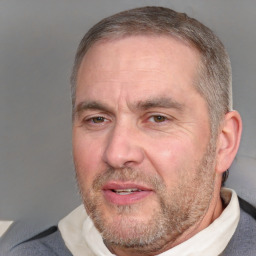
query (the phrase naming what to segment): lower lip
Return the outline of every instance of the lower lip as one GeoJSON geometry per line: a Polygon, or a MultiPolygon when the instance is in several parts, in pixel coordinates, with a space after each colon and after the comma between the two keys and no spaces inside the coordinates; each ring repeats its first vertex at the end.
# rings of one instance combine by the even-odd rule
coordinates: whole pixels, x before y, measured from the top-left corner
{"type": "Polygon", "coordinates": [[[112,191],[113,190],[102,190],[104,191],[104,195],[107,201],[108,201],[113,204],[120,205],[127,205],[136,203],[140,201],[149,196],[149,195],[153,192],[149,190],[134,192],[130,194],[125,195],[121,195],[112,191]]]}

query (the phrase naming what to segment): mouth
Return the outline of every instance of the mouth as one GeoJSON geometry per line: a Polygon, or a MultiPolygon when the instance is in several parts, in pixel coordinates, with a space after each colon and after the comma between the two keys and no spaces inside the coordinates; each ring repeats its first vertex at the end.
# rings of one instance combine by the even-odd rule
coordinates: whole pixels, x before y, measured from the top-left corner
{"type": "Polygon", "coordinates": [[[141,192],[142,190],[135,188],[129,188],[127,189],[112,189],[113,192],[120,195],[129,195],[136,192],[141,192]]]}
{"type": "Polygon", "coordinates": [[[128,205],[137,203],[141,201],[152,194],[152,189],[137,184],[118,182],[110,182],[103,186],[103,191],[102,189],[105,199],[110,203],[116,205],[128,205]]]}

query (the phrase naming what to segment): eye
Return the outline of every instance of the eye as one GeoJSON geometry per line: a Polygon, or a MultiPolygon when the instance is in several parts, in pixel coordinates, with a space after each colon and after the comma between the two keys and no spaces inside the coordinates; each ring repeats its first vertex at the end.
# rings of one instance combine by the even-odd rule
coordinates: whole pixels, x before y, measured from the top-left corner
{"type": "Polygon", "coordinates": [[[98,123],[102,123],[107,120],[105,118],[101,116],[96,116],[98,117],[93,117],[88,120],[88,121],[92,121],[91,122],[96,124],[98,123]]]}
{"type": "Polygon", "coordinates": [[[149,121],[151,121],[156,123],[160,123],[163,122],[167,120],[167,117],[160,115],[155,115],[151,117],[150,116],[149,121]]]}
{"type": "Polygon", "coordinates": [[[85,125],[87,127],[94,127],[106,125],[109,120],[103,116],[92,116],[90,117],[85,117],[82,121],[82,125],[85,125]]]}

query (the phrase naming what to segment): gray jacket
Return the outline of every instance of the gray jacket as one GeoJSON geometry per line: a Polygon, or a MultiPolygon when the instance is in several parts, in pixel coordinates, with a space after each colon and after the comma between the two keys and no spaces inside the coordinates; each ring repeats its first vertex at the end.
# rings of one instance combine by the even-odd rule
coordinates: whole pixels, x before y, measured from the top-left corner
{"type": "MultiPolygon", "coordinates": [[[[57,227],[53,227],[31,238],[27,239],[25,233],[22,234],[16,230],[20,230],[19,224],[15,224],[9,231],[2,239],[0,243],[0,256],[72,256],[72,255],[65,245],[65,244],[57,227]]],[[[224,251],[220,256],[256,256],[256,245],[255,241],[256,233],[256,224],[255,220],[256,214],[255,208],[254,208],[246,202],[240,199],[241,211],[241,215],[239,223],[235,233],[228,245],[224,251]]],[[[86,256],[93,256],[91,255],[85,255],[86,256]]]]}

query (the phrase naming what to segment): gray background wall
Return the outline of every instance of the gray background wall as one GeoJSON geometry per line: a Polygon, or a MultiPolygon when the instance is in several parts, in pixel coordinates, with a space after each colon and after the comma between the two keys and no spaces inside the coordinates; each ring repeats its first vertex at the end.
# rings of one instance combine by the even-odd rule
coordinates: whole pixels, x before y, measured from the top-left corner
{"type": "Polygon", "coordinates": [[[244,132],[238,156],[231,169],[231,173],[228,185],[236,188],[238,192],[255,204],[256,160],[256,138],[255,134],[256,120],[256,53],[255,49],[256,41],[256,1],[252,0],[165,0],[160,1],[134,0],[79,0],[0,0],[0,220],[15,220],[28,219],[37,221],[38,225],[47,226],[56,222],[80,203],[75,184],[71,153],[71,114],[69,84],[69,77],[76,48],[83,34],[100,19],[122,10],[145,5],[160,5],[169,7],[188,14],[198,19],[213,29],[222,40],[226,46],[231,58],[233,70],[233,81],[234,107],[241,112],[244,123],[244,132]],[[253,191],[248,194],[248,187],[253,191]]]}

